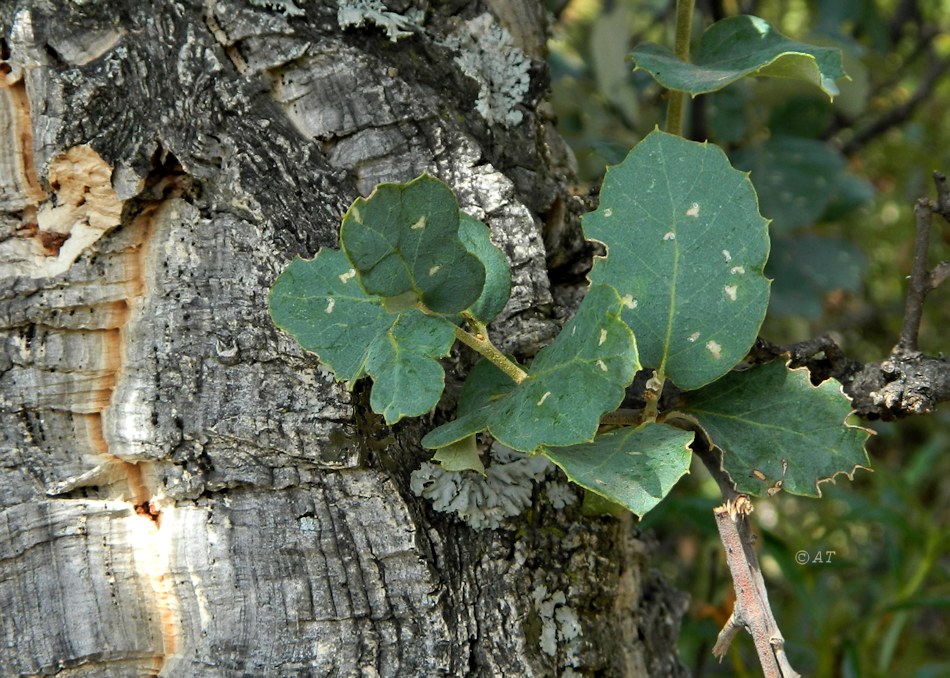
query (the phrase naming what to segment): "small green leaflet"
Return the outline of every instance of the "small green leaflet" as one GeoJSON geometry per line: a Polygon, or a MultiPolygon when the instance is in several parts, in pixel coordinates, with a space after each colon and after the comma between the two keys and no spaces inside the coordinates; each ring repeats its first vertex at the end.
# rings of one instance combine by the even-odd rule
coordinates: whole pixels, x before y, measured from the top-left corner
{"type": "Polygon", "coordinates": [[[629,329],[620,318],[621,301],[613,289],[602,284],[590,288],[577,313],[552,343],[537,354],[524,381],[518,385],[508,380],[493,366],[480,363],[470,374],[460,396],[460,411],[464,403],[467,413],[427,434],[421,442],[427,448],[440,448],[486,429],[501,443],[515,450],[532,452],[543,446],[564,446],[593,440],[602,415],[616,408],[620,403],[639,366],[635,341],[629,329]]]}
{"type": "Polygon", "coordinates": [[[695,436],[692,432],[680,430],[664,424],[648,423],[635,428],[621,428],[597,436],[593,442],[568,447],[546,448],[543,453],[564,470],[570,480],[607,499],[626,508],[641,517],[657,505],[669,492],[678,480],[689,471],[691,456],[689,446],[695,436]]]}
{"type": "Polygon", "coordinates": [[[459,231],[459,236],[465,248],[481,262],[485,270],[485,283],[480,295],[468,310],[480,321],[486,324],[495,319],[505,306],[509,298],[511,289],[511,275],[508,261],[503,252],[491,242],[489,228],[481,222],[462,212],[459,231]]]}
{"type": "Polygon", "coordinates": [[[870,433],[867,429],[846,425],[845,420],[851,411],[851,404],[836,380],[828,380],[816,387],[811,384],[806,369],[789,370],[779,361],[756,368],[731,373],[711,386],[688,395],[686,411],[698,421],[713,443],[722,450],[722,467],[730,474],[739,492],[761,495],[781,481],[779,488],[794,494],[817,497],[821,494],[818,484],[842,473],[850,478],[855,470],[869,465],[864,445],[870,433]]]}
{"type": "Polygon", "coordinates": [[[839,93],[835,80],[845,77],[840,50],[813,46],[791,40],[777,32],[768,22],[754,16],[735,16],[716,22],[705,31],[692,63],[683,62],[668,48],[649,43],[636,47],[630,56],[637,68],[648,72],[664,87],[696,95],[718,90],[748,75],[779,77],[806,81],[817,85],[832,98],[839,93]]]}
{"type": "Polygon", "coordinates": [[[733,169],[720,147],[696,143],[655,130],[636,146],[621,164],[608,169],[602,188],[600,207],[582,219],[586,235],[607,245],[607,258],[597,259],[589,277],[592,283],[613,286],[623,298],[623,319],[635,333],[642,365],[659,370],[683,390],[698,389],[726,373],[745,355],[755,339],[768,305],[769,283],[763,273],[769,249],[767,222],[758,212],[755,194],[747,175],[733,169]]]}
{"type": "Polygon", "coordinates": [[[451,472],[457,472],[469,470],[474,470],[483,476],[487,475],[478,449],[475,436],[472,435],[438,449],[432,458],[439,463],[443,470],[451,472]]]}
{"type": "Polygon", "coordinates": [[[439,400],[444,387],[444,371],[436,358],[447,355],[454,341],[453,325],[446,319],[427,316],[413,309],[398,313],[387,313],[380,298],[367,295],[356,280],[356,274],[341,251],[323,249],[311,260],[295,259],[276,280],[269,296],[270,312],[275,325],[291,334],[302,347],[317,354],[322,362],[332,369],[337,379],[348,382],[349,386],[365,374],[373,376],[370,406],[391,424],[406,416],[419,416],[431,410],[439,400]]]}
{"type": "Polygon", "coordinates": [[[479,299],[485,280],[485,268],[476,255],[469,252],[459,238],[460,213],[454,193],[442,182],[426,173],[406,184],[380,183],[368,198],[358,198],[344,215],[340,235],[341,247],[359,275],[360,282],[368,293],[388,298],[411,297],[410,301],[419,300],[431,311],[441,314],[456,314],[468,308],[479,299]]]}

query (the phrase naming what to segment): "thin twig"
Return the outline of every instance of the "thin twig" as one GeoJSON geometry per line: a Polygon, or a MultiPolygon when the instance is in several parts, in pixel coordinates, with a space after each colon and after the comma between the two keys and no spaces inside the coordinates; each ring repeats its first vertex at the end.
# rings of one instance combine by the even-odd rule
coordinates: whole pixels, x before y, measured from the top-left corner
{"type": "Polygon", "coordinates": [[[704,432],[697,431],[697,437],[693,447],[695,453],[703,463],[707,470],[716,482],[725,501],[734,501],[740,494],[735,490],[735,485],[728,473],[722,468],[719,457],[706,441],[704,432]]]}
{"type": "MultiPolygon", "coordinates": [[[[799,676],[789,664],[784,652],[784,641],[769,604],[765,583],[759,567],[754,545],[755,539],[747,520],[753,506],[749,496],[737,492],[730,476],[722,467],[719,457],[699,425],[695,423],[693,428],[697,434],[692,448],[717,483],[725,503],[713,510],[736,594],[736,603],[732,614],[721,632],[712,652],[720,661],[740,628],[748,630],[753,639],[766,678],[795,678],[799,676]]],[[[682,428],[690,428],[687,415],[671,415],[667,421],[682,428]]]]}
{"type": "Polygon", "coordinates": [[[726,625],[721,632],[712,653],[721,660],[735,636],[739,627],[745,628],[752,636],[764,674],[768,678],[798,678],[799,674],[790,666],[784,651],[784,641],[769,604],[767,591],[753,544],[754,539],[747,519],[752,510],[751,500],[741,494],[736,500],[728,500],[714,511],[716,522],[725,551],[736,594],[735,608],[726,625]]]}
{"type": "Polygon", "coordinates": [[[881,135],[890,129],[904,122],[911,117],[921,103],[930,97],[936,85],[950,68],[950,57],[932,63],[920,84],[908,100],[888,111],[874,122],[859,131],[842,146],[842,153],[849,156],[855,153],[871,140],[881,135]]]}
{"type": "Polygon", "coordinates": [[[927,256],[932,225],[933,212],[936,205],[930,199],[919,199],[914,208],[916,227],[914,257],[901,332],[895,351],[902,353],[917,353],[919,328],[922,316],[924,299],[929,291],[929,272],[927,268],[927,256]]]}
{"type": "Polygon", "coordinates": [[[936,185],[937,195],[936,207],[934,211],[942,216],[950,224],[950,187],[946,176],[938,171],[934,171],[933,176],[936,185]]]}

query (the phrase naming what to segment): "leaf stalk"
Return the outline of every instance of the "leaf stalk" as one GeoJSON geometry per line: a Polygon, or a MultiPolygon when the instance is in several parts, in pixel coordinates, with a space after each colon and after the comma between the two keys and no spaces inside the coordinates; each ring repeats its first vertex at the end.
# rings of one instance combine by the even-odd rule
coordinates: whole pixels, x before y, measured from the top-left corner
{"type": "Polygon", "coordinates": [[[527,378],[527,373],[510,360],[496,347],[487,338],[483,339],[466,331],[457,325],[453,325],[454,332],[457,339],[477,352],[497,367],[514,381],[519,384],[527,378]]]}

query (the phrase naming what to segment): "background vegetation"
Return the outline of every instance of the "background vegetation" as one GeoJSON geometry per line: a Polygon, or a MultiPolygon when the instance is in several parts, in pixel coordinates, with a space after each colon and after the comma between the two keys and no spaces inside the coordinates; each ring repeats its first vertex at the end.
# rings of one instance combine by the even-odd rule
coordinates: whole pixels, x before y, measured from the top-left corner
{"type": "MultiPolygon", "coordinates": [[[[842,49],[851,82],[840,82],[841,93],[832,103],[816,88],[790,81],[747,78],[721,92],[696,98],[689,107],[687,137],[714,141],[728,150],[735,165],[752,170],[763,213],[773,220],[773,248],[768,273],[774,279],[772,304],[762,335],[780,345],[830,332],[851,358],[879,362],[897,341],[913,251],[913,201],[933,194],[932,171],[950,172],[950,2],[890,0],[697,2],[694,37],[715,20],[743,12],[763,17],[791,38],[842,49]]],[[[757,502],[754,520],[761,532],[762,564],[770,584],[770,596],[792,664],[805,674],[823,676],[950,676],[950,414],[946,406],[930,416],[897,422],[864,423],[879,433],[868,444],[875,471],[823,486],[824,500],[814,501],[783,494],[757,502]]],[[[575,150],[582,192],[597,188],[606,166],[622,159],[631,147],[665,119],[663,91],[646,73],[634,73],[625,58],[635,44],[650,41],[672,46],[672,0],[548,0],[557,19],[550,45],[554,98],[560,129],[575,150]]],[[[709,651],[732,606],[732,588],[710,510],[720,501],[718,489],[699,465],[644,522],[659,533],[664,554],[656,563],[693,599],[681,638],[681,656],[696,676],[759,675],[751,640],[742,636],[720,667],[709,651]]],[[[929,296],[920,335],[920,349],[934,356],[947,349],[950,284],[929,296]]],[[[930,261],[950,260],[950,227],[937,219],[930,261]]]]}

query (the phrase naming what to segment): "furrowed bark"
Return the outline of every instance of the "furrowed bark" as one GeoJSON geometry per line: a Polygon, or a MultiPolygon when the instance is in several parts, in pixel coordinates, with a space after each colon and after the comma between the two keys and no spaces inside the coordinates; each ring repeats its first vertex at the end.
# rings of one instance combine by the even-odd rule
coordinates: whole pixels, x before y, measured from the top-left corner
{"type": "Polygon", "coordinates": [[[410,494],[408,474],[429,455],[417,445],[428,421],[387,428],[367,408],[362,385],[351,394],[269,322],[266,292],[288,260],[334,245],[340,217],[349,203],[381,181],[405,181],[426,169],[457,189],[463,208],[486,222],[513,265],[515,293],[492,333],[504,351],[528,355],[555,332],[545,257],[569,258],[578,232],[572,213],[567,154],[544,113],[543,20],[527,1],[504,15],[527,57],[529,86],[514,105],[521,122],[489,122],[475,110],[483,91],[455,60],[473,38],[448,40],[493,4],[436,4],[396,42],[372,22],[342,31],[331,3],[233,1],[49,3],[22,0],[1,5],[0,117],[0,451],[0,674],[118,675],[550,675],[568,670],[615,675],[681,675],[673,644],[684,601],[649,572],[649,552],[628,521],[582,519],[576,506],[558,510],[545,503],[499,530],[475,532],[410,494]],[[535,604],[540,591],[564,593],[555,621],[546,619],[535,604]],[[566,610],[577,616],[580,633],[569,643],[566,610]],[[554,622],[555,652],[541,647],[554,622]]]}

